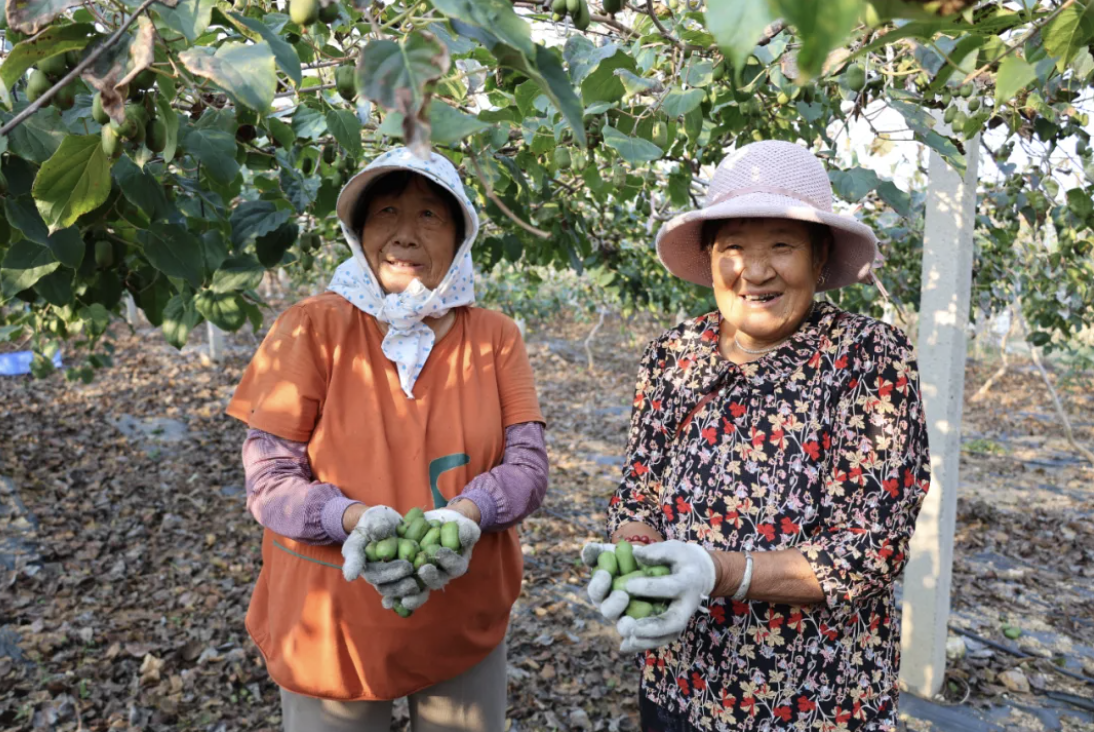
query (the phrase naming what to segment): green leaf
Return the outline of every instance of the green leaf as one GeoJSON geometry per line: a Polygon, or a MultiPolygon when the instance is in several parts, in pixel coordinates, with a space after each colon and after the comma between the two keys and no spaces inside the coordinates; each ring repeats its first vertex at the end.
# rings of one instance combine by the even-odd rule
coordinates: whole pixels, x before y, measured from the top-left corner
{"type": "Polygon", "coordinates": [[[464,113],[439,100],[432,100],[429,109],[429,115],[431,126],[431,140],[434,144],[443,145],[449,145],[477,132],[489,129],[490,125],[473,116],[464,113]]]}
{"type": "Polygon", "coordinates": [[[829,177],[837,194],[847,202],[856,202],[860,200],[868,193],[879,185],[880,180],[875,172],[859,167],[846,170],[835,170],[829,171],[829,177]]]}
{"type": "Polygon", "coordinates": [[[1033,66],[1017,56],[1012,54],[1001,63],[996,80],[995,106],[997,110],[1005,103],[1013,99],[1016,94],[1036,79],[1036,72],[1033,66]]]}
{"type": "Polygon", "coordinates": [[[150,220],[166,220],[171,214],[173,208],[168,201],[161,185],[157,179],[147,171],[140,168],[127,157],[123,155],[116,162],[113,171],[113,175],[126,199],[143,210],[150,220]]]}
{"type": "Polygon", "coordinates": [[[50,234],[73,224],[79,216],[98,207],[105,202],[110,191],[110,173],[111,161],[103,151],[101,135],[96,134],[84,136],[67,136],[54,154],[39,170],[32,188],[32,194],[42,217],[48,226],[50,234]]]}
{"type": "Polygon", "coordinates": [[[304,176],[301,170],[282,167],[279,177],[281,188],[287,198],[297,211],[301,213],[316,200],[317,194],[322,180],[316,176],[304,176]]]}
{"type": "Polygon", "coordinates": [[[283,224],[276,229],[256,239],[256,252],[259,260],[265,267],[274,267],[280,263],[285,253],[296,242],[299,232],[299,228],[296,223],[288,222],[283,224]]]}
{"type": "Polygon", "coordinates": [[[249,18],[233,11],[230,16],[238,26],[248,29],[252,32],[252,40],[264,40],[270,45],[278,66],[293,82],[295,86],[300,87],[303,79],[299,55],[293,47],[265,23],[253,18],[249,18]]]}
{"type": "Polygon", "coordinates": [[[944,87],[946,83],[955,72],[960,71],[966,75],[975,71],[975,67],[978,57],[977,51],[985,44],[987,38],[983,36],[967,36],[956,43],[952,49],[947,53],[948,59],[939,70],[929,87],[931,91],[937,92],[944,87]]]}
{"type": "Polygon", "coordinates": [[[109,327],[110,319],[110,312],[100,303],[93,303],[89,306],[84,306],[79,309],[79,314],[80,318],[91,325],[92,332],[97,335],[102,333],[109,327]]]}
{"type": "Polygon", "coordinates": [[[50,234],[36,207],[31,199],[24,197],[13,199],[9,197],[5,201],[5,213],[10,224],[21,231],[26,238],[35,243],[49,248],[60,262],[73,269],[78,269],[83,260],[85,248],[78,229],[73,226],[50,234]]]}
{"type": "Polygon", "coordinates": [[[35,292],[49,303],[58,307],[63,307],[72,303],[73,299],[72,283],[74,271],[68,268],[60,267],[37,281],[34,286],[35,292]]]}
{"type": "Polygon", "coordinates": [[[264,114],[272,104],[276,90],[276,62],[269,43],[264,41],[256,44],[224,43],[215,51],[206,47],[192,47],[178,56],[192,73],[210,79],[228,93],[236,102],[264,114]]]}
{"type": "MultiPolygon", "coordinates": [[[[302,104],[293,114],[292,127],[295,137],[311,140],[320,138],[328,132],[326,118],[321,111],[312,108],[302,104]]],[[[287,145],[279,139],[285,147],[292,148],[296,139],[290,138],[287,145]]]]}
{"type": "MultiPolygon", "coordinates": [[[[296,133],[293,126],[277,118],[270,117],[265,120],[265,125],[269,135],[272,140],[276,140],[281,147],[288,148],[293,148],[296,138],[296,133]]],[[[300,107],[294,115],[293,122],[301,111],[307,109],[306,107],[300,107]]],[[[323,119],[320,114],[319,119],[323,119]]]]}
{"type": "Polygon", "coordinates": [[[547,48],[537,45],[534,64],[514,49],[499,44],[492,50],[500,65],[518,70],[537,83],[570,126],[577,144],[585,146],[587,142],[584,126],[584,116],[585,110],[558,58],[547,48]]]}
{"type": "Polygon", "coordinates": [[[55,153],[65,136],[63,121],[55,107],[50,106],[39,110],[9,133],[9,150],[20,157],[41,165],[55,153]]]}
{"type": "MultiPolygon", "coordinates": [[[[946,138],[934,131],[930,131],[927,135],[922,136],[922,142],[933,149],[940,153],[947,162],[959,173],[963,176],[967,168],[967,161],[965,157],[950,139],[946,138]]],[[[920,139],[918,133],[915,138],[920,139]]]]}
{"type": "Polygon", "coordinates": [[[185,135],[184,144],[186,151],[198,159],[202,164],[206,172],[216,181],[225,185],[231,183],[240,172],[240,168],[235,159],[236,151],[236,142],[233,135],[218,129],[200,129],[190,128],[185,135]]]}
{"type": "Polygon", "coordinates": [[[530,25],[515,12],[509,0],[434,0],[433,4],[436,9],[447,16],[484,30],[531,59],[537,56],[530,25]]]}
{"type": "Polygon", "coordinates": [[[880,197],[894,209],[899,215],[910,218],[913,212],[911,206],[911,195],[901,190],[891,181],[884,181],[877,187],[877,191],[880,197]]]}
{"type": "Polygon", "coordinates": [[[700,106],[705,94],[702,89],[691,89],[687,90],[673,89],[665,98],[662,104],[662,108],[669,117],[679,117],[687,114],[700,106]]]}
{"type": "Polygon", "coordinates": [[[162,328],[169,343],[181,350],[185,345],[191,331],[201,322],[202,317],[196,308],[192,297],[187,294],[179,294],[172,297],[163,309],[163,323],[162,328]]]}
{"type": "Polygon", "coordinates": [[[638,94],[644,93],[656,88],[660,84],[656,80],[644,78],[626,69],[616,69],[615,73],[619,78],[622,83],[625,90],[625,98],[629,98],[638,94]]]}
{"type": "Polygon", "coordinates": [[[139,232],[138,239],[144,247],[145,256],[154,267],[170,277],[182,278],[196,288],[202,284],[204,259],[200,242],[183,227],[179,225],[154,222],[149,230],[139,232]]]}
{"type": "Polygon", "coordinates": [[[713,63],[709,60],[701,59],[693,57],[687,67],[684,77],[684,81],[687,85],[695,87],[704,87],[710,85],[713,80],[713,63]]]}
{"type": "Polygon", "coordinates": [[[206,280],[210,277],[219,269],[229,256],[228,245],[219,229],[210,229],[201,235],[201,244],[206,280]]]}
{"type": "Polygon", "coordinates": [[[210,25],[212,18],[212,12],[216,5],[216,0],[179,0],[176,8],[169,8],[157,3],[153,8],[168,27],[182,34],[186,39],[192,43],[198,39],[210,25]]]}
{"type": "Polygon", "coordinates": [[[1089,41],[1094,34],[1094,4],[1081,2],[1077,2],[1062,9],[1041,31],[1044,47],[1048,54],[1057,58],[1057,68],[1062,73],[1074,57],[1087,46],[1089,41]]]}
{"type": "Polygon", "coordinates": [[[1067,201],[1068,207],[1073,214],[1081,219],[1085,219],[1094,213],[1094,204],[1089,193],[1081,188],[1074,188],[1067,191],[1067,201]]]}
{"type": "MultiPolygon", "coordinates": [[[[632,72],[638,71],[636,63],[623,49],[615,47],[615,52],[604,56],[595,69],[581,81],[581,94],[583,103],[587,106],[597,102],[614,102],[622,99],[626,91],[622,81],[616,73],[617,69],[632,72]]],[[[597,50],[603,52],[614,47],[610,45],[597,50]]]]}
{"type": "Polygon", "coordinates": [[[80,4],[79,0],[8,0],[6,11],[6,19],[10,27],[28,35],[33,35],[43,28],[64,11],[70,7],[80,4]]]}
{"type": "Polygon", "coordinates": [[[248,255],[234,257],[224,261],[213,277],[211,288],[214,292],[221,293],[256,289],[261,283],[266,269],[257,261],[248,255]]]}
{"type": "Polygon", "coordinates": [[[798,0],[771,0],[771,4],[788,23],[795,27],[803,43],[796,60],[804,80],[819,74],[830,51],[843,44],[864,8],[862,0],[827,0],[823,2],[802,2],[798,0]]]}
{"type": "Polygon", "coordinates": [[[8,249],[0,266],[0,296],[7,299],[24,290],[31,287],[41,279],[61,266],[49,248],[40,245],[23,238],[8,249]]]}
{"type": "Polygon", "coordinates": [[[425,85],[432,80],[442,77],[448,70],[450,63],[447,48],[432,35],[413,31],[400,43],[386,39],[369,41],[362,52],[358,67],[360,78],[360,90],[366,97],[388,110],[401,112],[405,115],[416,116],[421,108],[425,99],[425,85]]]}
{"type": "Polygon", "coordinates": [[[157,116],[164,122],[167,133],[166,146],[161,154],[165,163],[171,163],[177,150],[179,123],[177,113],[170,107],[170,100],[161,95],[156,95],[157,116]]]}
{"type": "Polygon", "coordinates": [[[236,331],[244,324],[246,317],[242,298],[236,293],[225,293],[206,290],[197,294],[194,300],[194,306],[201,315],[218,327],[227,331],[236,331]]]}
{"type": "Polygon", "coordinates": [[[73,50],[81,50],[92,40],[98,37],[93,25],[85,23],[75,23],[67,25],[53,26],[48,28],[39,35],[16,44],[4,60],[0,70],[0,99],[5,100],[6,106],[11,107],[8,94],[29,69],[45,59],[73,50]]]}
{"type": "Polygon", "coordinates": [[[285,209],[278,209],[272,201],[262,200],[244,202],[235,207],[230,219],[232,230],[231,240],[233,247],[238,249],[243,246],[252,238],[264,235],[276,229],[291,218],[292,212],[285,209]]]}
{"type": "Polygon", "coordinates": [[[335,138],[352,156],[356,157],[360,155],[362,149],[361,138],[362,125],[356,114],[347,110],[332,110],[327,114],[326,121],[328,128],[335,138]]]}
{"type": "Polygon", "coordinates": [[[629,163],[633,164],[658,160],[663,156],[663,150],[652,142],[640,138],[627,136],[610,126],[604,126],[603,131],[604,142],[618,152],[629,163]]]}

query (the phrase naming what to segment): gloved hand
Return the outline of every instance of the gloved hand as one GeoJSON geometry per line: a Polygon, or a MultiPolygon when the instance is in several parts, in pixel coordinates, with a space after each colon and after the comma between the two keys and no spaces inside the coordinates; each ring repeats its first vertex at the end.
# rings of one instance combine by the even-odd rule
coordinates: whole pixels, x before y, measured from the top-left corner
{"type": "Polygon", "coordinates": [[[626,653],[652,649],[672,643],[684,632],[692,616],[713,590],[716,582],[716,568],[710,553],[700,545],[674,540],[634,547],[634,556],[640,565],[667,565],[671,570],[671,574],[661,577],[636,578],[629,581],[626,588],[630,595],[669,601],[669,608],[660,616],[637,619],[623,616],[617,624],[617,630],[623,638],[620,650],[626,653]]]}
{"type": "Polygon", "coordinates": [[[421,592],[413,577],[414,567],[409,561],[399,560],[384,562],[368,562],[365,553],[365,547],[369,542],[382,540],[396,535],[396,530],[402,518],[398,512],[387,506],[374,506],[367,509],[343,544],[342,549],[344,560],[342,568],[344,578],[349,582],[361,577],[377,589],[383,597],[397,598],[421,592]]]}
{"type": "Polygon", "coordinates": [[[481,536],[481,530],[478,524],[455,510],[444,508],[425,512],[426,521],[439,520],[443,523],[454,522],[458,524],[458,531],[461,554],[449,548],[442,547],[436,552],[435,559],[436,564],[424,564],[416,572],[428,589],[440,590],[449,582],[467,573],[472,554],[472,549],[481,536]]]}
{"type": "Polygon", "coordinates": [[[595,569],[587,588],[587,593],[590,599],[598,608],[603,617],[614,623],[623,614],[629,602],[629,595],[622,590],[612,591],[613,576],[605,570],[597,568],[598,559],[601,553],[608,552],[614,552],[615,545],[607,543],[599,543],[591,542],[584,545],[582,552],[582,560],[587,566],[595,569]]]}

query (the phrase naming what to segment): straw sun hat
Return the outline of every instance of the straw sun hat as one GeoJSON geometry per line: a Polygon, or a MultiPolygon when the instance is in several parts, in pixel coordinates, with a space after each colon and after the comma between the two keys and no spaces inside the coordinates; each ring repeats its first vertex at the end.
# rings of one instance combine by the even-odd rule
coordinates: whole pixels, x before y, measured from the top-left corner
{"type": "Polygon", "coordinates": [[[877,241],[872,229],[853,218],[833,213],[831,183],[820,160],[804,147],[784,141],[763,141],[744,146],[726,157],[718,166],[701,208],[678,215],[661,228],[656,243],[659,257],[668,270],[682,279],[709,287],[713,287],[710,254],[700,246],[703,221],[736,218],[779,218],[826,224],[832,232],[833,243],[818,291],[830,290],[858,282],[870,282],[872,264],[877,254],[877,241]]]}

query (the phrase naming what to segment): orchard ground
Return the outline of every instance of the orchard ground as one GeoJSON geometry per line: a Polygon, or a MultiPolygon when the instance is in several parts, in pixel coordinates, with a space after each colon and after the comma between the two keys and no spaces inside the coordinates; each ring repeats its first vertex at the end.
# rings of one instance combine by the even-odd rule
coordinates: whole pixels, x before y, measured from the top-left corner
{"type": "MultiPolygon", "coordinates": [[[[93,384],[6,376],[0,385],[0,536],[0,730],[279,730],[278,696],[243,628],[243,618],[260,562],[260,528],[246,511],[239,450],[245,429],[222,412],[258,340],[248,328],[229,336],[226,361],[212,366],[203,360],[200,337],[179,353],[153,329],[114,326],[118,348],[113,368],[99,372],[93,384]]],[[[934,703],[902,697],[909,730],[1094,730],[1094,712],[1080,708],[1094,687],[1055,672],[1055,667],[1094,677],[1094,470],[1070,454],[1038,374],[1018,361],[982,401],[966,402],[951,625],[1031,655],[1025,659],[955,633],[945,700],[934,703]]],[[[562,316],[530,326],[527,340],[549,429],[551,485],[545,506],[520,527],[526,562],[524,589],[514,610],[509,638],[510,730],[636,730],[637,668],[617,652],[618,639],[585,599],[578,555],[584,540],[600,536],[624,449],[634,375],[643,345],[668,322],[610,316],[591,342],[595,368],[589,372],[584,344],[593,323],[562,316]]],[[[1094,395],[1078,390],[1063,392],[1080,442],[1094,444],[1094,395]]],[[[994,364],[970,362],[966,385],[970,396],[994,370],[994,364]]],[[[405,730],[405,710],[392,728],[405,730]]]]}

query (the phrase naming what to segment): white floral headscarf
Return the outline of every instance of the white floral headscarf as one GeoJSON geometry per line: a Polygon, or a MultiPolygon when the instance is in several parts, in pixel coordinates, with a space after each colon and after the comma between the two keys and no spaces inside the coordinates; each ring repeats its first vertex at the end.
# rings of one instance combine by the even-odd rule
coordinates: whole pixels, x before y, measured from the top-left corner
{"type": "Polygon", "coordinates": [[[475,300],[471,247],[478,233],[478,217],[455,168],[447,159],[435,152],[423,160],[403,146],[381,155],[347,183],[340,194],[337,207],[340,224],[353,255],[338,267],[328,287],[356,307],[389,326],[382,344],[383,352],[397,367],[401,387],[408,398],[413,399],[413,388],[434,346],[435,334],[423,320],[428,317],[441,318],[453,308],[473,304],[475,300]],[[358,198],[372,180],[393,170],[407,170],[420,174],[442,186],[454,196],[462,208],[465,221],[465,236],[445,277],[437,288],[429,290],[417,278],[401,293],[385,294],[363,254],[358,233],[351,228],[352,210],[358,198]]]}

